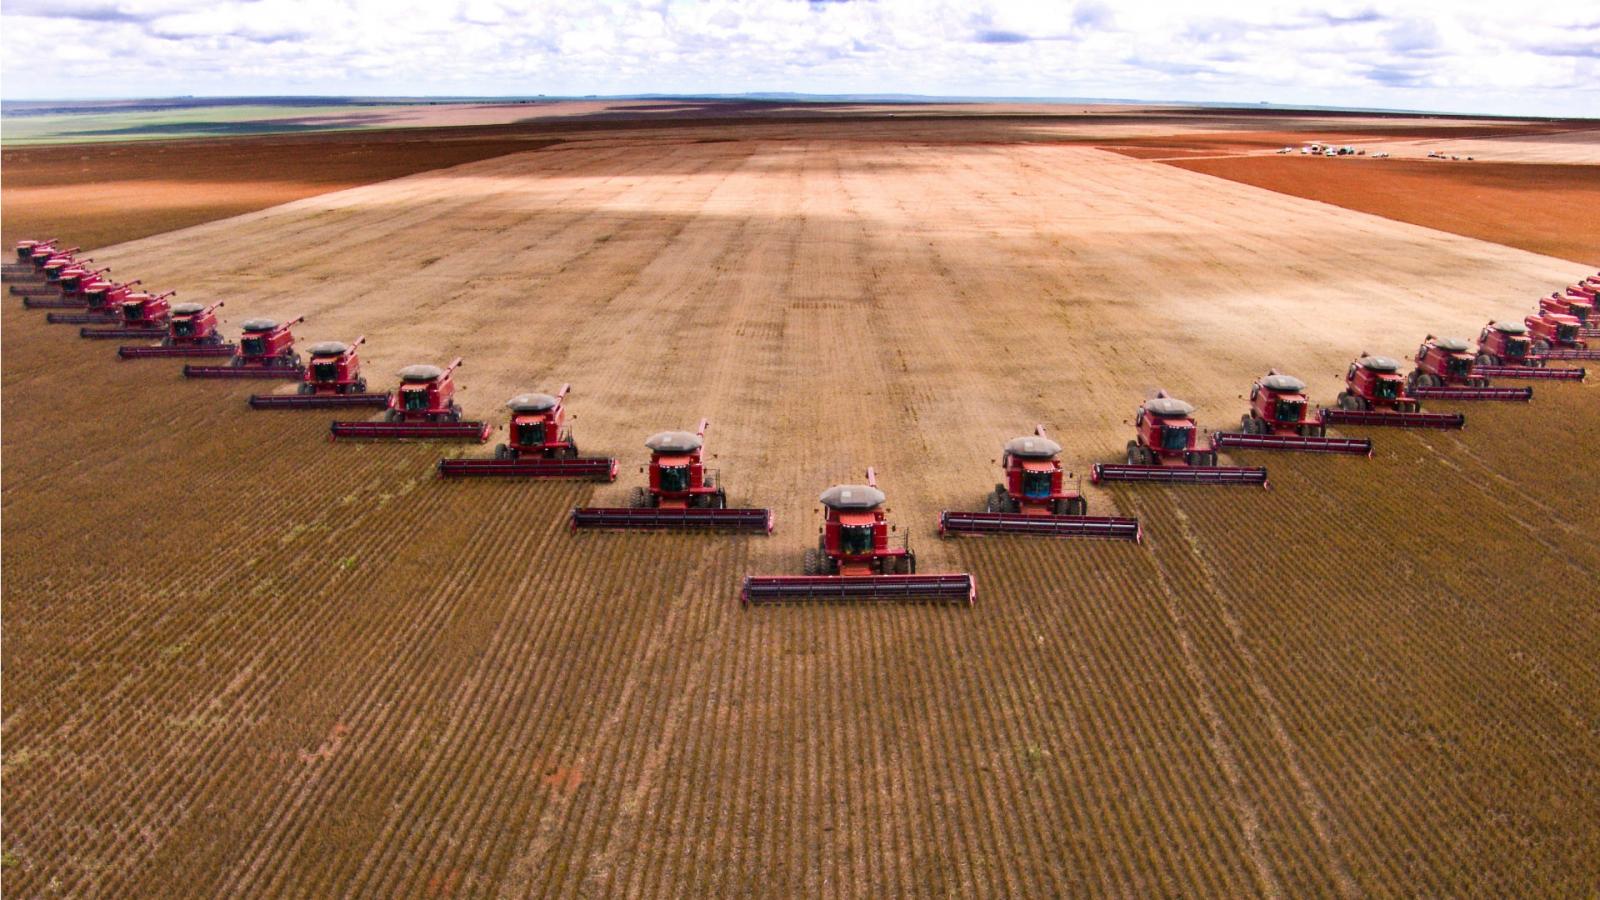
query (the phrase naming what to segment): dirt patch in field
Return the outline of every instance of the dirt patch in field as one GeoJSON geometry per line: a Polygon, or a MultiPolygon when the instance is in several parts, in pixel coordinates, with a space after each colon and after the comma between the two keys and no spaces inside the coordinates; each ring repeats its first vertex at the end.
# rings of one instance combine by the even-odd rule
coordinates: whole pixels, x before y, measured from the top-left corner
{"type": "Polygon", "coordinates": [[[1267,189],[1594,266],[1600,264],[1600,177],[1600,166],[1476,163],[1451,163],[1432,161],[1304,158],[1268,156],[1170,161],[1171,165],[1267,189]]]}

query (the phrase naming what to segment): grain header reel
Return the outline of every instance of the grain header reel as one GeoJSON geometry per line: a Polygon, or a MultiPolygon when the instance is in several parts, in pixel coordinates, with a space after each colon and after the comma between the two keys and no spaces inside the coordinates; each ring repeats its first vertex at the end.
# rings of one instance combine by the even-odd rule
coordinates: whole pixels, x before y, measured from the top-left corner
{"type": "Polygon", "coordinates": [[[459,356],[444,368],[424,364],[408,366],[399,371],[400,385],[388,399],[384,421],[336,421],[330,425],[330,439],[453,440],[481,443],[487,440],[493,428],[485,421],[462,421],[462,412],[454,397],[456,390],[453,374],[464,362],[459,356]]]}
{"type": "Polygon", "coordinates": [[[763,508],[728,508],[718,471],[704,467],[704,434],[710,422],[702,419],[696,432],[668,431],[651,435],[644,444],[652,452],[647,466],[648,486],[634,487],[626,507],[578,507],[571,511],[571,525],[573,529],[594,528],[621,530],[642,529],[652,530],[685,529],[719,530],[770,533],[774,524],[771,510],[763,508]]]}
{"type": "Polygon", "coordinates": [[[942,510],[938,520],[940,536],[1002,534],[1066,537],[1094,537],[1139,541],[1143,537],[1137,518],[1087,516],[1087,502],[1079,490],[1065,486],[1065,475],[1059,462],[1060,445],[1049,438],[1040,424],[1033,435],[1017,437],[1004,444],[1001,466],[1006,480],[987,495],[984,512],[942,510]]]}
{"type": "Polygon", "coordinates": [[[535,393],[524,394],[511,398],[506,405],[511,414],[508,426],[508,442],[497,445],[493,459],[450,458],[439,460],[438,471],[443,477],[492,477],[585,478],[614,481],[618,470],[617,460],[603,457],[579,458],[576,442],[566,424],[564,401],[570,390],[570,384],[566,384],[554,395],[535,393]]]}
{"type": "Polygon", "coordinates": [[[834,485],[819,496],[825,515],[816,547],[805,550],[802,576],[746,576],[741,599],[745,605],[784,602],[845,601],[915,601],[971,604],[975,599],[975,581],[969,573],[917,574],[916,557],[906,541],[893,542],[883,506],[887,497],[877,488],[873,469],[867,469],[867,484],[834,485]]]}

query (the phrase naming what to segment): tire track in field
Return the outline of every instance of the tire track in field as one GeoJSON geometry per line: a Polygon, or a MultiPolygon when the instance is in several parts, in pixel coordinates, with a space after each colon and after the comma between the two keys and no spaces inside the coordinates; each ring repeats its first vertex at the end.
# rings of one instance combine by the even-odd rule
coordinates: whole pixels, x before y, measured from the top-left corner
{"type": "MultiPolygon", "coordinates": [[[[1196,702],[1209,726],[1208,746],[1216,764],[1225,776],[1231,788],[1235,819],[1243,839],[1261,891],[1268,897],[1281,898],[1284,892],[1262,847],[1260,814],[1247,796],[1235,742],[1217,707],[1214,687],[1199,661],[1194,638],[1188,625],[1188,617],[1180,607],[1181,599],[1174,586],[1177,582],[1155,546],[1151,546],[1151,558],[1165,602],[1166,612],[1179,644],[1183,667],[1196,691],[1196,702]]],[[[1129,505],[1139,514],[1143,505],[1132,501],[1129,505]]]]}

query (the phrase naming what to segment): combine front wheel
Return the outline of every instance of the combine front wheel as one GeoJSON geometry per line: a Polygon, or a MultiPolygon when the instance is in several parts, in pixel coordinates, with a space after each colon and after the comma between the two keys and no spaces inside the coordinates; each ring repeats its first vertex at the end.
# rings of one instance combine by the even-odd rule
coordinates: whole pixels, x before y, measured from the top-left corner
{"type": "Polygon", "coordinates": [[[813,576],[825,574],[823,570],[823,565],[819,559],[820,553],[816,548],[808,548],[804,551],[802,571],[805,576],[813,576]]]}

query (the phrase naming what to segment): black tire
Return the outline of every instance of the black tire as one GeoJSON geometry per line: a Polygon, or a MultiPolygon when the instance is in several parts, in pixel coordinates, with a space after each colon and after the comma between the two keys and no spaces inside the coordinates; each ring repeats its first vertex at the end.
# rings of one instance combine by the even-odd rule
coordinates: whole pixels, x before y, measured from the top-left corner
{"type": "Polygon", "coordinates": [[[579,454],[578,448],[575,442],[570,442],[564,447],[561,455],[567,458],[576,458],[579,454]]]}
{"type": "Polygon", "coordinates": [[[1543,355],[1548,352],[1551,347],[1550,342],[1541,338],[1534,341],[1532,346],[1533,351],[1538,355],[1543,355]]]}
{"type": "Polygon", "coordinates": [[[715,494],[711,495],[711,508],[716,509],[726,509],[727,505],[725,493],[719,489],[715,494]]]}
{"type": "Polygon", "coordinates": [[[1475,365],[1484,366],[1495,366],[1499,365],[1499,361],[1497,357],[1488,353],[1479,353],[1475,359],[1475,365]]]}
{"type": "Polygon", "coordinates": [[[505,460],[509,458],[509,449],[507,445],[503,444],[497,444],[494,451],[494,458],[497,460],[505,460]]]}
{"type": "Polygon", "coordinates": [[[1087,503],[1085,498],[1081,497],[1075,497],[1071,498],[1067,498],[1064,502],[1065,515],[1072,516],[1083,516],[1087,515],[1087,503]]]}
{"type": "Polygon", "coordinates": [[[354,382],[354,393],[363,393],[367,392],[367,381],[363,378],[357,378],[354,382]]]}
{"type": "Polygon", "coordinates": [[[1001,512],[1001,497],[999,485],[995,492],[987,495],[986,500],[985,511],[992,514],[1001,512]]]}
{"type": "Polygon", "coordinates": [[[815,548],[808,548],[804,551],[803,558],[802,571],[805,576],[814,576],[823,574],[823,565],[819,558],[820,551],[815,548]]]}
{"type": "Polygon", "coordinates": [[[915,574],[917,570],[915,556],[913,552],[908,550],[901,560],[899,567],[900,574],[915,574]]]}
{"type": "Polygon", "coordinates": [[[397,410],[391,409],[385,410],[385,421],[390,422],[395,422],[400,420],[400,414],[397,410]]]}
{"type": "Polygon", "coordinates": [[[652,505],[650,504],[651,496],[647,488],[641,486],[637,486],[631,489],[627,505],[631,508],[647,508],[652,505]]]}
{"type": "Polygon", "coordinates": [[[298,393],[302,395],[309,395],[314,393],[315,387],[309,383],[301,382],[298,387],[298,393]]]}
{"type": "Polygon", "coordinates": [[[236,368],[242,366],[242,358],[237,354],[229,359],[229,366],[236,368]]]}
{"type": "Polygon", "coordinates": [[[1141,465],[1142,453],[1142,449],[1136,441],[1128,441],[1126,451],[1126,461],[1128,465],[1141,465]]]}

